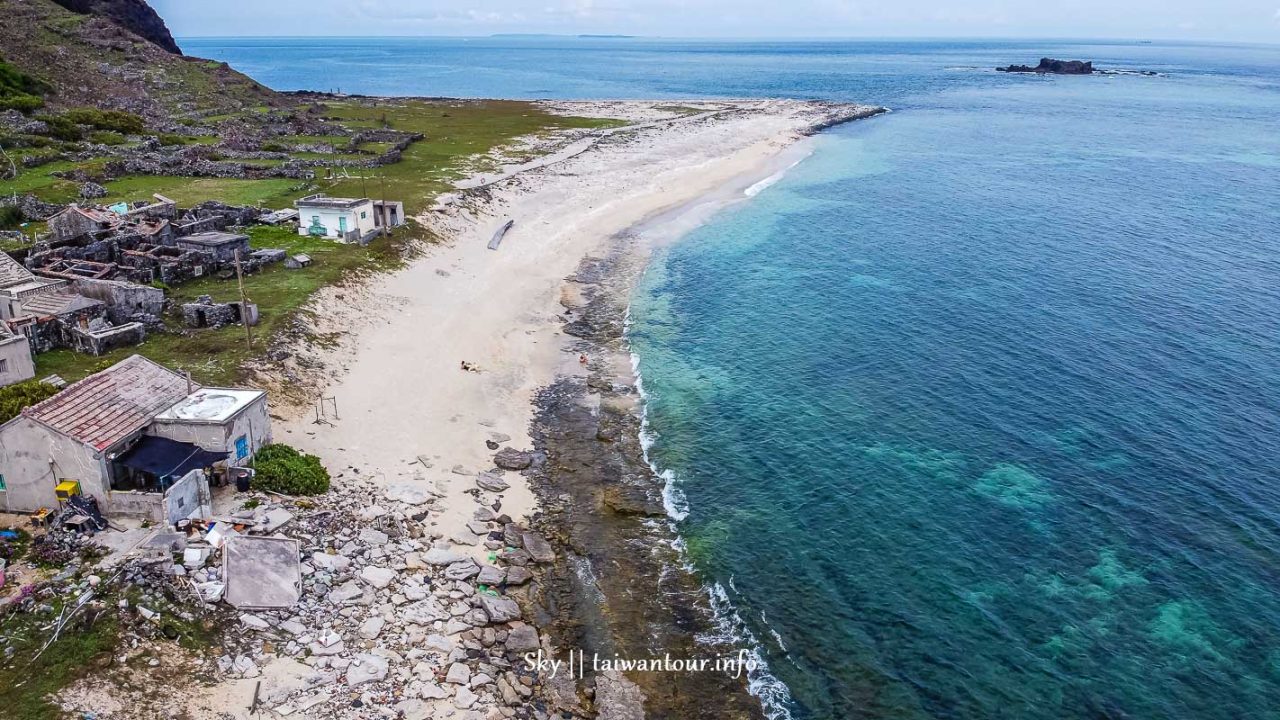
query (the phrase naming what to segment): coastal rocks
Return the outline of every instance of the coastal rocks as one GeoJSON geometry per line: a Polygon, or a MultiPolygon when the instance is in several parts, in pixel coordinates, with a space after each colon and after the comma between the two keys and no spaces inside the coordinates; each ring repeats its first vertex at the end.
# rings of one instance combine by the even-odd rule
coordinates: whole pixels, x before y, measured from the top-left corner
{"type": "Polygon", "coordinates": [[[535,626],[521,621],[532,571],[522,566],[551,561],[557,556],[543,534],[512,522],[497,505],[478,505],[458,532],[437,530],[428,518],[436,508],[433,497],[416,506],[417,495],[405,495],[406,502],[388,499],[368,484],[356,481],[334,488],[313,507],[289,507],[295,519],[279,531],[298,540],[304,551],[302,594],[297,605],[286,610],[244,613],[228,643],[222,674],[233,676],[234,657],[244,657],[246,672],[268,679],[273,654],[311,666],[312,674],[303,683],[285,688],[262,686],[266,707],[281,716],[363,720],[386,718],[391,707],[404,718],[453,717],[468,720],[535,720],[551,716],[539,711],[549,679],[520,661],[521,654],[541,649],[545,639],[535,626]],[[471,557],[472,550],[440,538],[483,541],[494,555],[484,564],[471,557]],[[334,693],[335,685],[351,692],[334,693]]]}
{"type": "Polygon", "coordinates": [[[537,458],[536,454],[532,452],[525,452],[516,450],[510,447],[505,447],[494,455],[494,462],[496,466],[504,470],[519,471],[524,470],[532,466],[537,458]]]}
{"type": "Polygon", "coordinates": [[[387,659],[374,654],[362,654],[356,656],[347,671],[347,684],[352,687],[370,682],[383,680],[388,675],[389,667],[387,659]]]}
{"type": "Polygon", "coordinates": [[[461,685],[466,685],[471,680],[471,670],[467,665],[460,662],[454,662],[448,669],[445,679],[446,683],[461,685]]]}
{"type": "Polygon", "coordinates": [[[662,517],[666,515],[665,509],[660,502],[644,489],[630,486],[616,486],[607,488],[603,492],[602,502],[609,510],[622,515],[632,515],[644,517],[662,517]]]}
{"type": "Polygon", "coordinates": [[[537,631],[532,626],[522,625],[509,630],[506,642],[506,647],[509,652],[522,653],[536,650],[541,646],[537,631]]]}
{"type": "Polygon", "coordinates": [[[488,473],[480,473],[475,480],[477,486],[484,490],[491,492],[500,493],[506,491],[511,485],[495,475],[488,473]]]}
{"type": "Polygon", "coordinates": [[[612,670],[601,672],[596,678],[596,698],[597,720],[644,720],[644,695],[639,686],[627,679],[622,673],[612,670]]]}
{"type": "Polygon", "coordinates": [[[422,556],[422,561],[428,565],[437,566],[446,566],[461,562],[467,559],[465,555],[458,551],[451,548],[443,547],[433,547],[422,556]]]}
{"type": "Polygon", "coordinates": [[[517,602],[506,597],[481,594],[479,598],[481,606],[489,618],[490,622],[497,623],[506,622],[519,619],[522,615],[517,602]]]}
{"type": "Polygon", "coordinates": [[[480,568],[476,578],[476,583],[480,585],[491,586],[498,586],[503,584],[506,580],[507,572],[501,568],[486,565],[480,568]]]}
{"type": "Polygon", "coordinates": [[[372,617],[361,624],[358,633],[362,639],[372,640],[377,638],[385,625],[386,621],[380,617],[372,617]]]}
{"type": "Polygon", "coordinates": [[[996,67],[997,71],[1011,73],[1060,74],[1067,75],[1085,75],[1094,73],[1094,69],[1091,61],[1087,62],[1077,60],[1067,61],[1048,58],[1042,58],[1037,66],[1033,67],[1025,65],[1011,65],[1004,67],[996,67]]]}
{"type": "Polygon", "coordinates": [[[367,566],[361,572],[361,579],[370,585],[379,589],[386,588],[395,579],[397,575],[396,571],[386,568],[371,566],[367,566]]]}
{"type": "Polygon", "coordinates": [[[461,581],[469,579],[478,575],[481,571],[479,566],[473,560],[467,559],[467,560],[451,564],[444,570],[444,577],[450,580],[461,581]]]}
{"type": "Polygon", "coordinates": [[[537,563],[550,563],[555,561],[555,554],[547,540],[537,533],[531,532],[524,532],[521,536],[524,550],[529,553],[532,560],[537,563]]]}
{"type": "Polygon", "coordinates": [[[354,580],[351,580],[341,586],[334,589],[328,593],[328,599],[331,603],[339,605],[355,599],[362,595],[363,591],[354,580]]]}

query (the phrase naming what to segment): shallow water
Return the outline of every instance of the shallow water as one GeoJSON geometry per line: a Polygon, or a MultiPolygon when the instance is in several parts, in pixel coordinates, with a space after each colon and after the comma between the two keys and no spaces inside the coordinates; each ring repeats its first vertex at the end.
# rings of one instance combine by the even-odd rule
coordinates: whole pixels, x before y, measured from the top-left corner
{"type": "Polygon", "coordinates": [[[1144,44],[980,43],[724,43],[488,39],[331,43],[308,41],[183,41],[187,51],[228,60],[279,88],[338,86],[352,92],[517,97],[796,96],[890,104],[893,114],[824,133],[809,159],[658,255],[633,303],[631,335],[649,398],[652,460],[675,475],[689,557],[724,590],[791,694],[779,712],[799,718],[1274,717],[1280,704],[1280,340],[1280,48],[1144,44]],[[1102,65],[1159,70],[1162,77],[1039,78],[996,74],[986,68],[1043,56],[1095,59],[1102,65]]]}

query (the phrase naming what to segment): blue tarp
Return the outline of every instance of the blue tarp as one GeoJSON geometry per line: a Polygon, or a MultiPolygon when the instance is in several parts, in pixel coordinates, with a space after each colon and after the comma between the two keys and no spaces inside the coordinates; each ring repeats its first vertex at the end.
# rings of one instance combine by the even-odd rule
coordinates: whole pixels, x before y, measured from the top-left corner
{"type": "Polygon", "coordinates": [[[194,469],[206,468],[227,458],[228,453],[207,451],[195,445],[155,436],[144,436],[133,448],[118,458],[116,462],[131,469],[153,475],[160,479],[171,478],[179,478],[194,469]]]}

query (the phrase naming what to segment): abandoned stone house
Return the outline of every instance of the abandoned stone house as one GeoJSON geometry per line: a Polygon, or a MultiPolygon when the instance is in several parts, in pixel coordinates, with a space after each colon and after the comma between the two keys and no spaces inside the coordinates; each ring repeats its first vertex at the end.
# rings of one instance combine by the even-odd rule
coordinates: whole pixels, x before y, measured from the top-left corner
{"type": "Polygon", "coordinates": [[[184,323],[187,327],[196,328],[208,327],[217,328],[232,324],[245,323],[251,326],[256,325],[259,320],[258,305],[251,303],[234,302],[222,303],[214,302],[211,296],[201,295],[194,302],[186,303],[181,306],[184,323]]]}
{"type": "Polygon", "coordinates": [[[176,204],[170,199],[156,194],[155,202],[138,204],[132,207],[125,204],[114,208],[92,207],[81,207],[74,203],[48,220],[49,231],[54,242],[63,242],[87,237],[97,239],[106,234],[119,232],[125,229],[153,238],[169,231],[170,222],[177,218],[176,204]]]}
{"type": "Polygon", "coordinates": [[[37,277],[6,253],[0,253],[0,319],[6,320],[23,315],[23,302],[41,294],[58,291],[66,286],[65,281],[37,277]]]}
{"type": "Polygon", "coordinates": [[[234,263],[238,254],[240,259],[247,260],[250,253],[249,236],[240,234],[223,232],[204,232],[176,238],[173,244],[179,249],[204,252],[210,256],[214,262],[223,265],[234,263]]]}
{"type": "Polygon", "coordinates": [[[48,219],[48,225],[51,236],[55,242],[64,241],[87,236],[95,236],[114,230],[125,222],[118,213],[104,208],[82,208],[74,203],[61,212],[48,219]]]}
{"type": "Polygon", "coordinates": [[[61,481],[78,481],[81,493],[94,497],[105,513],[170,523],[207,512],[210,476],[238,463],[248,462],[272,437],[265,392],[250,390],[203,388],[178,373],[136,355],[70,386],[55,396],[23,410],[21,414],[0,427],[0,509],[10,512],[29,512],[58,504],[54,489],[61,481]]]}
{"type": "Polygon", "coordinates": [[[109,316],[107,303],[75,293],[66,280],[37,277],[5,253],[0,253],[0,319],[8,331],[25,336],[32,352],[38,353],[57,348],[66,348],[99,356],[114,348],[138,343],[145,339],[146,326],[136,322],[113,324],[109,316]]]}

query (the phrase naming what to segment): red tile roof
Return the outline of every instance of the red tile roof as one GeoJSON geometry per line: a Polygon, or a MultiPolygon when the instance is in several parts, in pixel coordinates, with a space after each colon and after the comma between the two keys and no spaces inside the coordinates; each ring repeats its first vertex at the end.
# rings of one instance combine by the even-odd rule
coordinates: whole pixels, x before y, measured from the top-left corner
{"type": "MultiPolygon", "coordinates": [[[[186,377],[135,354],[105,370],[71,385],[53,397],[23,410],[22,414],[54,430],[100,450],[105,450],[148,425],[155,415],[187,396],[189,389],[186,377]]],[[[192,384],[190,388],[199,389],[198,385],[192,384]]]]}

